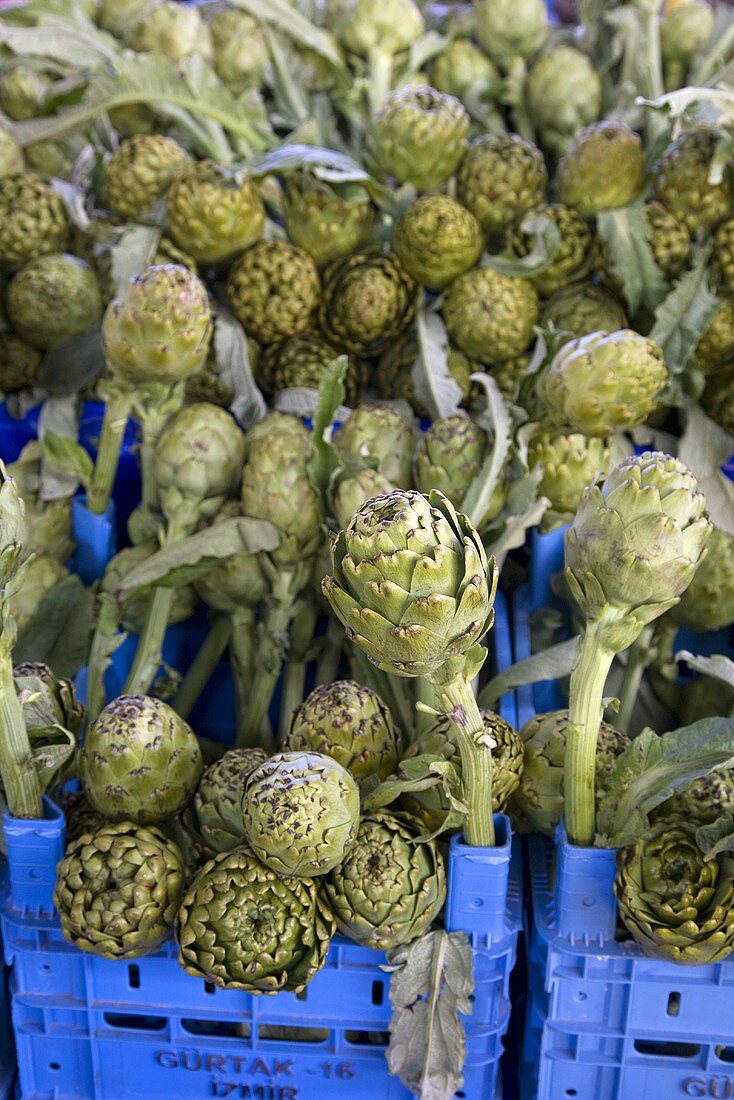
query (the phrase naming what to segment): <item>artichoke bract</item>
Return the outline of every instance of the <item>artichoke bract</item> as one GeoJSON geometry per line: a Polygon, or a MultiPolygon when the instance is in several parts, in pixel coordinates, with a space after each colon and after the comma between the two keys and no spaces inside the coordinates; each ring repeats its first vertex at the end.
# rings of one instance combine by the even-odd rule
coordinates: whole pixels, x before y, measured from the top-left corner
{"type": "Polygon", "coordinates": [[[368,138],[368,148],[383,173],[401,183],[411,183],[417,190],[433,191],[453,175],[466,147],[470,123],[469,116],[460,100],[424,85],[416,87],[405,87],[390,94],[374,117],[368,138]]]}
{"type": "Polygon", "coordinates": [[[720,629],[734,622],[734,535],[722,529],[714,527],[710,535],[705,556],[701,559],[690,583],[683,593],[678,604],[671,613],[675,620],[685,626],[698,631],[710,631],[720,629]]]}
{"type": "Polygon", "coordinates": [[[69,846],[58,867],[54,901],[64,936],[82,950],[110,959],[134,959],[154,952],[171,936],[173,923],[180,904],[184,886],[184,867],[179,849],[158,830],[123,820],[116,824],[106,823],[92,833],[83,834],[69,846]]]}
{"type": "MultiPolygon", "coordinates": [[[[421,436],[415,453],[414,477],[415,487],[425,494],[436,488],[447,497],[456,508],[460,509],[472,482],[481,469],[490,449],[490,440],[486,432],[467,416],[456,414],[436,421],[421,436]]],[[[475,523],[480,531],[501,512],[507,497],[507,486],[504,478],[500,476],[481,516],[475,516],[475,523]]]]}
{"type": "Polygon", "coordinates": [[[393,406],[364,402],[355,408],[346,421],[334,435],[334,446],[346,469],[375,468],[389,482],[391,488],[406,488],[411,482],[411,466],[415,441],[413,425],[393,406]]]}
{"type": "Polygon", "coordinates": [[[336,924],[314,880],[281,876],[262,864],[245,844],[232,851],[221,853],[204,866],[184,896],[178,915],[176,936],[179,946],[179,962],[188,973],[226,989],[240,989],[255,993],[274,993],[280,990],[300,992],[324,964],[336,924]]]}
{"type": "Polygon", "coordinates": [[[563,346],[537,380],[538,397],[549,419],[562,430],[576,432],[593,437],[606,437],[642,423],[655,407],[667,380],[667,372],[662,352],[654,342],[632,330],[627,329],[607,334],[601,332],[591,333],[563,346]]]}
{"type": "Polygon", "coordinates": [[[34,347],[13,332],[1,332],[0,337],[0,392],[4,393],[13,392],[26,387],[34,387],[43,355],[40,350],[34,347]]]}
{"type": "Polygon", "coordinates": [[[722,369],[714,373],[708,381],[701,397],[701,403],[708,416],[729,434],[734,434],[734,371],[722,369]]]}
{"type": "MultiPolygon", "coordinates": [[[[691,253],[691,238],[687,227],[680,221],[660,202],[653,200],[645,203],[644,209],[647,226],[647,239],[656,264],[665,277],[670,282],[680,275],[688,263],[691,253]]],[[[606,243],[601,236],[597,235],[593,247],[593,261],[595,269],[602,281],[621,296],[623,287],[615,272],[610,252],[606,243]]]]}
{"type": "Polygon", "coordinates": [[[241,803],[245,834],[255,855],[267,866],[278,873],[287,876],[308,877],[326,874],[341,862],[354,841],[359,820],[360,803],[359,790],[353,777],[336,759],[318,752],[294,751],[275,754],[248,775],[241,803]]]}
{"type": "Polygon", "coordinates": [[[673,215],[693,232],[699,229],[711,229],[730,216],[732,196],[731,183],[726,172],[719,180],[715,174],[713,162],[716,146],[716,135],[709,131],[690,131],[682,134],[671,143],[663,154],[655,169],[655,184],[658,197],[673,215]]]}
{"type": "Polygon", "coordinates": [[[228,284],[228,297],[233,311],[247,333],[262,344],[276,343],[305,331],[311,327],[321,296],[320,279],[314,262],[308,253],[284,241],[262,241],[250,247],[235,264],[230,273],[228,284]]]}
{"type": "Polygon", "coordinates": [[[340,931],[360,944],[377,949],[388,950],[402,943],[409,943],[427,930],[440,911],[446,895],[446,881],[443,861],[435,841],[418,841],[422,830],[420,824],[408,815],[378,812],[362,818],[355,842],[343,861],[323,882],[323,892],[340,931]]]}
{"type": "MultiPolygon", "coordinates": [[[[27,690],[34,695],[39,695],[48,711],[54,714],[57,724],[76,735],[81,732],[85,711],[84,705],[78,699],[74,682],[68,679],[57,677],[51,668],[43,662],[21,662],[13,668],[13,678],[17,694],[27,690]]],[[[33,721],[28,715],[25,724],[30,727],[33,721]]],[[[36,703],[28,703],[32,711],[36,703]]]]}
{"type": "Polygon", "coordinates": [[[606,441],[575,433],[564,435],[551,432],[539,432],[530,439],[528,450],[528,464],[531,469],[540,465],[542,475],[538,487],[540,495],[547,498],[551,504],[541,520],[541,530],[545,532],[572,521],[581,498],[583,490],[596,476],[605,472],[609,464],[610,450],[606,441]]]}
{"type": "Polygon", "coordinates": [[[331,505],[338,529],[342,530],[346,527],[354,514],[371,497],[386,495],[396,487],[391,480],[377,470],[367,468],[354,471],[348,470],[338,477],[331,491],[331,505]]]}
{"type": "Polygon", "coordinates": [[[393,248],[404,269],[420,284],[432,290],[440,290],[478,261],[483,249],[484,239],[480,224],[471,212],[448,195],[424,195],[409,206],[396,221],[393,239],[393,248]]]}
{"type": "Polygon", "coordinates": [[[485,232],[494,233],[502,231],[519,215],[538,206],[543,200],[548,177],[542,153],[535,145],[515,134],[487,134],[476,139],[471,143],[458,168],[456,176],[457,199],[475,215],[485,232]]]}
{"type": "Polygon", "coordinates": [[[570,286],[556,292],[545,305],[541,317],[541,322],[544,327],[551,326],[557,331],[566,331],[576,338],[592,333],[604,332],[608,333],[627,328],[628,322],[624,308],[617,298],[602,288],[592,283],[582,283],[575,286],[570,286]]]}
{"type": "Polygon", "coordinates": [[[212,852],[226,852],[242,843],[245,834],[242,813],[242,795],[246,778],[266,760],[264,749],[256,748],[230,749],[218,760],[205,769],[198,787],[193,804],[200,835],[212,852]]]}
{"type": "Polygon", "coordinates": [[[531,223],[539,216],[549,218],[560,233],[560,243],[552,260],[543,270],[532,276],[533,281],[543,295],[548,296],[587,274],[589,266],[589,253],[592,241],[592,234],[587,222],[574,210],[562,204],[543,204],[511,226],[507,233],[507,244],[516,255],[523,257],[529,255],[536,240],[536,234],[530,231],[531,223]]]}
{"type": "Polygon", "coordinates": [[[70,227],[63,203],[51,185],[32,173],[0,176],[0,266],[7,271],[16,272],[28,262],[42,255],[63,251],[69,238],[70,227]]]}
{"type": "Polygon", "coordinates": [[[456,97],[466,104],[470,101],[478,103],[486,102],[494,93],[500,82],[500,77],[497,69],[482,50],[469,40],[464,38],[455,38],[444,47],[434,60],[431,72],[432,85],[439,91],[456,97]]]}
{"type": "Polygon", "coordinates": [[[620,850],[615,889],[622,922],[646,955],[681,964],[704,964],[726,959],[734,950],[734,858],[727,850],[709,859],[696,842],[697,823],[676,818],[660,819],[633,846],[620,850]]]}
{"type": "Polygon", "coordinates": [[[265,211],[257,184],[247,176],[233,175],[212,160],[202,160],[186,167],[175,177],[168,191],[167,204],[170,234],[177,245],[202,264],[218,264],[228,262],[260,238],[265,223],[265,211]]]}
{"type": "Polygon", "coordinates": [[[398,759],[400,735],[385,704],[376,692],[353,681],[341,680],[314,689],[303,703],[292,713],[284,747],[291,752],[316,752],[332,757],[348,770],[358,783],[374,775],[383,780],[394,771],[398,759]]]}
{"type": "Polygon", "coordinates": [[[94,272],[86,262],[66,253],[41,256],[25,265],[12,279],[7,289],[6,305],[11,323],[20,336],[39,349],[51,349],[84,332],[101,318],[103,307],[101,292],[94,272]]]}
{"type": "Polygon", "coordinates": [[[644,153],[641,138],[625,123],[605,120],[588,126],[577,135],[559,164],[557,178],[558,191],[561,201],[579,210],[581,214],[587,216],[626,205],[635,199],[642,189],[645,175],[644,153]]]}
{"type": "MultiPolygon", "coordinates": [[[[653,814],[655,821],[659,818],[678,819],[704,824],[712,823],[725,814],[731,812],[731,807],[734,802],[734,768],[718,768],[691,782],[657,807],[653,814]]],[[[716,695],[716,709],[720,709],[720,696],[716,695]]]]}
{"type": "Polygon", "coordinates": [[[407,329],[413,318],[417,302],[417,286],[395,257],[366,250],[352,255],[326,269],[324,274],[323,299],[319,315],[319,325],[327,341],[341,351],[357,356],[371,357],[379,355],[407,329]]]}
{"type": "Polygon", "coordinates": [[[174,139],[160,134],[138,134],[125,139],[105,164],[102,183],[103,194],[109,208],[118,217],[134,221],[151,209],[154,203],[164,198],[174,178],[190,161],[190,157],[174,139]]]}
{"type": "Polygon", "coordinates": [[[321,180],[315,174],[299,170],[286,181],[283,198],[284,216],[289,239],[293,244],[307,252],[318,265],[329,263],[347,255],[367,242],[375,225],[376,215],[368,194],[359,184],[348,182],[337,184],[321,180]]]}
{"type": "Polygon", "coordinates": [[[522,353],[532,340],[539,313],[539,299],[537,289],[530,280],[502,274],[488,267],[475,269],[460,276],[450,285],[443,301],[443,315],[449,337],[458,348],[471,358],[486,362],[502,361],[522,353]]]}
{"type": "MultiPolygon", "coordinates": [[[[259,385],[267,395],[273,395],[292,387],[303,387],[318,390],[324,372],[340,353],[318,335],[313,333],[305,333],[290,338],[278,344],[264,349],[258,362],[256,375],[259,385]]],[[[345,403],[351,406],[356,402],[365,383],[366,368],[362,362],[353,356],[349,356],[342,381],[345,389],[345,403]]]]}
{"type": "Polygon", "coordinates": [[[12,176],[22,173],[24,168],[24,158],[22,149],[8,130],[0,127],[0,176],[12,176]]]}
{"type": "Polygon", "coordinates": [[[727,219],[717,229],[715,235],[714,259],[724,285],[730,290],[734,290],[734,219],[727,219]]]}
{"type": "Polygon", "coordinates": [[[94,810],[83,792],[78,791],[65,794],[58,803],[64,814],[66,847],[68,851],[71,844],[83,835],[96,833],[103,826],[108,824],[103,815],[94,810]]]}
{"type": "Polygon", "coordinates": [[[560,45],[545,53],[535,62],[527,77],[525,85],[525,98],[530,115],[539,130],[542,144],[549,151],[559,156],[565,153],[574,136],[583,128],[600,118],[602,103],[602,79],[585,53],[569,45],[560,45]]]}
{"type": "Polygon", "coordinates": [[[146,825],[163,821],[179,813],[193,797],[202,773],[202,756],[196,736],[186,722],[167,704],[151,697],[122,695],[107,705],[88,729],[79,758],[80,775],[86,795],[94,808],[111,820],[126,820],[146,825]]]}
{"type": "Polygon", "coordinates": [[[474,6],[477,38],[492,59],[507,69],[516,58],[529,59],[543,46],[550,32],[547,8],[543,0],[479,0],[474,6]]]}

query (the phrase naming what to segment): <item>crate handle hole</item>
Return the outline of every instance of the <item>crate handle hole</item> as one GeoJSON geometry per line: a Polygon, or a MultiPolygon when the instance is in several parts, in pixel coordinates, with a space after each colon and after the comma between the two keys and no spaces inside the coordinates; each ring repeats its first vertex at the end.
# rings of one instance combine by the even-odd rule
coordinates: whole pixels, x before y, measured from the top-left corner
{"type": "Polygon", "coordinates": [[[213,983],[206,981],[204,983],[204,990],[206,994],[213,995],[215,992],[215,987],[213,983]]]}
{"type": "Polygon", "coordinates": [[[46,974],[51,973],[52,969],[50,965],[46,963],[41,966],[41,972],[46,974]]]}
{"type": "Polygon", "coordinates": [[[721,1061],[727,1063],[734,1063],[734,1047],[730,1046],[717,1046],[715,1050],[716,1057],[721,1061]]]}
{"type": "MultiPolygon", "coordinates": [[[[596,899],[592,897],[586,897],[582,899],[582,905],[587,908],[590,908],[596,905],[596,899]]],[[[575,1096],[575,1093],[570,1094],[575,1096]]]]}
{"type": "Polygon", "coordinates": [[[701,1050],[700,1044],[667,1041],[641,1040],[635,1040],[634,1048],[637,1053],[655,1057],[689,1059],[699,1057],[701,1050]]]}
{"type": "Polygon", "coordinates": [[[666,1012],[670,1017],[676,1017],[680,1014],[681,996],[680,992],[671,992],[668,997],[666,1012]]]}
{"type": "Polygon", "coordinates": [[[587,993],[583,991],[578,991],[576,995],[576,999],[581,1002],[585,1001],[588,997],[587,993]]]}
{"type": "Polygon", "coordinates": [[[566,1090],[565,1095],[567,1097],[576,1097],[578,1094],[576,1089],[574,1088],[570,1088],[566,1090]]]}
{"type": "Polygon", "coordinates": [[[41,880],[41,874],[38,870],[34,869],[29,869],[28,874],[28,878],[33,881],[41,880]]]}
{"type": "Polygon", "coordinates": [[[58,1071],[61,1069],[61,1065],[59,1063],[55,1062],[51,1062],[48,1067],[53,1071],[58,1071]]]}
{"type": "Polygon", "coordinates": [[[307,1001],[308,996],[308,992],[307,988],[305,988],[295,994],[296,999],[302,1002],[307,1001]]]}
{"type": "Polygon", "coordinates": [[[384,1001],[384,985],[382,981],[377,980],[372,982],[372,1004],[376,1006],[382,1005],[384,1001]]]}
{"type": "Polygon", "coordinates": [[[484,900],[480,897],[476,897],[471,900],[470,905],[471,909],[478,910],[484,908],[484,900]]]}
{"type": "Polygon", "coordinates": [[[128,978],[129,988],[134,989],[139,989],[141,984],[140,979],[140,967],[136,964],[128,964],[128,978]]]}

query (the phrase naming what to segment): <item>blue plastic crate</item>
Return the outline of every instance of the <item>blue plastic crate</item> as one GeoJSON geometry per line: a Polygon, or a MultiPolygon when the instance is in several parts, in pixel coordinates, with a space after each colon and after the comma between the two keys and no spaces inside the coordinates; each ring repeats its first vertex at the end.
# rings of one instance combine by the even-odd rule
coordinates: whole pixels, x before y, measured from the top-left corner
{"type": "Polygon", "coordinates": [[[37,437],[37,428],[38,410],[32,410],[35,414],[35,424],[28,414],[22,418],[17,418],[10,415],[6,401],[0,401],[0,460],[6,463],[15,462],[26,445],[37,437]]]}
{"type": "MultiPolygon", "coordinates": [[[[281,993],[271,997],[219,990],[181,970],[171,944],[152,956],[129,963],[108,961],[81,952],[64,940],[52,908],[53,878],[63,848],[64,820],[57,808],[47,801],[47,819],[41,822],[6,821],[10,837],[10,891],[2,917],[6,960],[12,965],[11,988],[22,1100],[145,1100],[226,1096],[286,1100],[382,1100],[402,1100],[410,1095],[388,1072],[385,1057],[390,1006],[383,954],[335,938],[325,966],[301,995],[281,993]],[[300,1029],[301,1035],[283,1039],[278,1028],[300,1029]]],[[[467,1046],[464,1088],[455,1095],[469,1099],[500,1096],[498,1066],[510,1013],[509,982],[521,920],[521,885],[518,849],[512,844],[508,819],[496,816],[498,846],[491,849],[470,849],[454,837],[450,852],[446,926],[465,929],[473,942],[476,987],[472,1015],[465,1019],[467,1046]]]]}

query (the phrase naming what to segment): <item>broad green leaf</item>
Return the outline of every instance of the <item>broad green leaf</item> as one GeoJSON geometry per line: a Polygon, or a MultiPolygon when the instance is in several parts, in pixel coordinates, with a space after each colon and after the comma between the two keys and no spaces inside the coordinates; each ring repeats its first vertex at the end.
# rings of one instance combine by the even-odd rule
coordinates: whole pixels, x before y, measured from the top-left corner
{"type": "Polygon", "coordinates": [[[557,255],[561,242],[560,230],[553,219],[543,214],[528,214],[521,220],[520,229],[535,238],[530,252],[522,258],[508,252],[495,255],[488,254],[483,257],[483,264],[503,274],[511,276],[529,277],[540,273],[547,269],[557,255]]]}
{"type": "Polygon", "coordinates": [[[219,312],[215,320],[214,347],[217,365],[224,381],[230,385],[234,394],[230,410],[246,430],[264,417],[267,411],[267,404],[254,379],[247,338],[241,324],[229,313],[219,312]]]}
{"type": "Polygon", "coordinates": [[[693,354],[701,335],[717,304],[716,299],[708,288],[707,267],[711,252],[710,244],[699,250],[692,268],[679,279],[676,285],[655,310],[655,322],[649,337],[662,349],[669,374],[668,388],[670,400],[681,406],[687,393],[699,394],[704,379],[690,366],[693,354]]]}
{"type": "Polygon", "coordinates": [[[71,574],[59,582],[44,596],[32,621],[17,641],[13,651],[13,658],[16,663],[27,661],[40,661],[49,665],[58,677],[73,678],[87,658],[94,606],[94,594],[91,589],[86,589],[78,576],[71,574]]]}
{"type": "Polygon", "coordinates": [[[332,475],[339,464],[339,459],[330,437],[332,428],[337,412],[343,405],[345,393],[343,380],[347,365],[347,356],[339,356],[331,362],[323,373],[318,391],[316,407],[313,417],[312,443],[313,455],[308,464],[308,471],[311,481],[324,496],[332,475]]]}
{"type": "Polygon", "coordinates": [[[660,303],[667,293],[667,283],[655,261],[649,241],[650,228],[642,200],[616,210],[604,211],[597,215],[597,230],[606,244],[610,254],[612,271],[622,284],[624,295],[632,316],[644,305],[653,311],[660,303]]]}
{"type": "Polygon", "coordinates": [[[68,340],[46,352],[39,369],[37,385],[51,395],[60,396],[79,393],[93,382],[101,373],[104,368],[104,359],[101,340],[101,323],[96,323],[83,333],[68,340]]]}
{"type": "Polygon", "coordinates": [[[85,488],[89,487],[93,471],[93,462],[82,446],[73,440],[48,430],[44,435],[42,440],[44,461],[48,462],[81,483],[85,488]]]}
{"type": "Polygon", "coordinates": [[[687,650],[681,650],[675,654],[675,662],[684,662],[693,670],[734,687],[734,661],[727,656],[719,654],[708,657],[695,655],[687,650]]]}
{"type": "Polygon", "coordinates": [[[697,402],[689,400],[686,404],[685,428],[677,446],[677,455],[695,473],[700,491],[705,495],[707,512],[715,526],[734,535],[734,482],[721,471],[721,466],[729,457],[734,449],[734,440],[705,414],[697,402]]]}
{"type": "Polygon", "coordinates": [[[427,840],[447,831],[454,831],[460,828],[469,809],[462,799],[462,780],[456,766],[439,754],[425,753],[400,761],[396,772],[378,784],[363,800],[365,812],[372,812],[395,803],[402,795],[441,786],[444,798],[450,807],[440,827],[420,839],[427,840]]]}
{"type": "Polygon", "coordinates": [[[303,15],[286,0],[232,0],[232,5],[247,12],[259,22],[267,24],[287,35],[300,45],[319,54],[332,64],[336,69],[344,68],[344,61],[333,38],[330,34],[318,27],[303,15]]]}
{"type": "Polygon", "coordinates": [[[472,381],[478,381],[486,390],[487,408],[477,416],[477,422],[488,432],[491,442],[491,449],[480,470],[472,482],[459,509],[466,514],[477,528],[481,531],[491,498],[500,477],[502,477],[511,443],[511,418],[506,406],[494,379],[483,373],[472,374],[472,381]]]}
{"type": "Polygon", "coordinates": [[[731,812],[723,814],[712,823],[703,825],[696,830],[696,840],[699,847],[704,853],[706,861],[711,861],[726,852],[734,852],[734,817],[731,812]]]}
{"type": "Polygon", "coordinates": [[[530,685],[547,680],[559,680],[569,675],[575,662],[579,638],[574,637],[556,644],[547,649],[515,663],[506,671],[492,678],[480,691],[478,699],[479,705],[484,708],[492,708],[501,696],[517,687],[530,685]]]}
{"type": "MultiPolygon", "coordinates": [[[[53,431],[57,436],[75,442],[79,432],[79,407],[75,395],[64,397],[51,397],[44,401],[39,419],[38,434],[41,442],[49,431],[53,431]]],[[[78,486],[78,479],[57,466],[42,451],[39,491],[42,500],[49,501],[68,498],[74,494],[78,486]]]]}
{"type": "Polygon", "coordinates": [[[270,174],[284,175],[302,168],[307,168],[319,178],[332,183],[352,182],[367,183],[373,179],[360,164],[347,154],[336,150],[303,144],[287,144],[254,159],[250,166],[251,174],[255,177],[270,174]]]}
{"type": "Polygon", "coordinates": [[[432,420],[452,416],[460,410],[462,398],[461,388],[449,371],[448,358],[449,345],[445,326],[442,319],[436,312],[428,311],[422,305],[416,316],[416,328],[419,352],[413,367],[411,377],[415,395],[432,420]]]}
{"type": "Polygon", "coordinates": [[[76,70],[87,71],[100,68],[109,62],[113,63],[119,52],[119,45],[112,36],[94,27],[89,23],[83,24],[47,15],[35,27],[15,27],[0,22],[0,41],[17,55],[23,56],[48,57],[57,62],[64,62],[76,70]]]}

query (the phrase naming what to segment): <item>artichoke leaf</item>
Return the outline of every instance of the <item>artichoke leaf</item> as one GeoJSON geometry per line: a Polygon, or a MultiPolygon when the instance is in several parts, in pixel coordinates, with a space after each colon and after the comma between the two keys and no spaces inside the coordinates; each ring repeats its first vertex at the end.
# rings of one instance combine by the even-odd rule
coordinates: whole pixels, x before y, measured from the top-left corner
{"type": "Polygon", "coordinates": [[[371,812],[393,804],[403,795],[440,786],[443,795],[450,807],[439,827],[433,831],[418,838],[422,842],[432,839],[444,832],[455,831],[462,827],[468,808],[462,799],[462,781],[456,766],[440,754],[425,753],[400,761],[396,772],[375,786],[363,799],[363,812],[371,812]]]}
{"type": "Polygon", "coordinates": [[[313,50],[332,64],[337,70],[344,69],[344,62],[330,35],[313,23],[285,0],[232,0],[233,6],[245,11],[258,21],[283,32],[304,48],[313,50]]]}
{"type": "Polygon", "coordinates": [[[697,402],[689,400],[686,404],[686,426],[678,444],[677,456],[694,470],[700,489],[705,495],[708,514],[714,525],[730,534],[734,534],[734,482],[722,472],[721,467],[732,453],[733,438],[704,414],[697,402]]]}
{"type": "Polygon", "coordinates": [[[685,662],[690,668],[707,676],[718,680],[734,688],[734,661],[724,655],[718,654],[708,657],[695,655],[685,649],[675,653],[675,662],[685,662]]]}
{"type": "Polygon", "coordinates": [[[327,366],[322,375],[317,394],[316,403],[313,415],[312,449],[313,453],[308,463],[307,472],[312,483],[322,494],[326,493],[330,481],[340,462],[338,454],[331,440],[331,428],[344,407],[345,389],[343,382],[348,363],[347,356],[338,356],[327,366]]]}
{"type": "Polygon", "coordinates": [[[79,443],[65,435],[60,435],[52,431],[46,431],[43,436],[42,444],[43,450],[43,461],[63,472],[63,474],[81,484],[86,490],[90,486],[93,471],[93,463],[87,452],[79,443]]]}
{"type": "Polygon", "coordinates": [[[691,269],[680,277],[675,286],[655,310],[655,322],[649,338],[662,350],[669,373],[667,403],[672,400],[677,404],[683,404],[684,394],[688,392],[701,392],[703,380],[700,370],[692,365],[694,350],[706,325],[716,308],[717,301],[708,286],[707,271],[713,245],[709,244],[699,249],[691,269]]]}
{"type": "Polygon", "coordinates": [[[699,847],[704,852],[706,862],[716,859],[723,852],[734,852],[734,816],[730,813],[724,813],[712,823],[700,826],[696,832],[696,841],[699,847]]]}
{"type": "Polygon", "coordinates": [[[506,252],[493,255],[489,254],[484,257],[483,264],[505,275],[529,278],[543,272],[553,263],[559,250],[561,242],[560,230],[552,218],[545,214],[527,214],[521,221],[519,227],[522,233],[530,235],[534,238],[533,244],[527,255],[518,258],[514,253],[506,252]]]}
{"type": "Polygon", "coordinates": [[[502,695],[518,687],[531,685],[547,680],[558,680],[569,676],[575,662],[578,644],[577,636],[553,645],[514,664],[504,672],[492,678],[482,689],[478,697],[478,702],[481,708],[492,709],[502,695]]]}
{"type": "Polygon", "coordinates": [[[479,372],[472,375],[472,380],[481,383],[486,392],[487,404],[486,410],[477,416],[477,422],[489,435],[492,445],[482,466],[469,487],[460,509],[481,532],[482,523],[497,484],[503,472],[511,442],[511,418],[497,385],[492,376],[479,372]]]}
{"type": "Polygon", "coordinates": [[[267,405],[263,396],[254,379],[247,338],[241,325],[231,314],[219,312],[216,317],[214,331],[214,351],[223,382],[231,387],[234,397],[229,409],[246,430],[265,417],[267,410],[267,405]]]}
{"type": "Polygon", "coordinates": [[[609,249],[612,271],[622,284],[624,296],[629,306],[631,315],[637,312],[643,304],[649,309],[655,309],[666,295],[667,283],[655,260],[649,240],[650,228],[642,201],[637,201],[619,209],[600,212],[597,216],[597,230],[609,249]]]}
{"type": "Polygon", "coordinates": [[[426,409],[429,417],[433,420],[443,419],[459,412],[462,398],[461,388],[449,371],[448,360],[448,336],[442,319],[438,313],[426,311],[422,306],[416,314],[416,329],[418,337],[419,353],[411,371],[411,380],[417,401],[426,409]]]}

